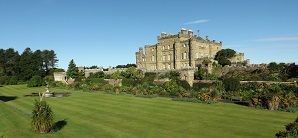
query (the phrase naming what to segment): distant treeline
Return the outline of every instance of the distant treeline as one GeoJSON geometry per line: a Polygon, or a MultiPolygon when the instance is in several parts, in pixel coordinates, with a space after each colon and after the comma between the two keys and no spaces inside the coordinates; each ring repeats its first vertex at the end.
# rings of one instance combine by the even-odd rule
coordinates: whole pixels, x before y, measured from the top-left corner
{"type": "Polygon", "coordinates": [[[7,48],[9,49],[0,49],[0,84],[16,84],[19,82],[25,82],[29,80],[34,76],[37,76],[44,77],[51,74],[54,72],[56,64],[58,61],[56,54],[53,50],[39,50],[33,51],[29,48],[26,48],[20,55],[19,52],[12,48],[7,48]]]}
{"type": "Polygon", "coordinates": [[[136,64],[127,64],[125,65],[117,65],[116,68],[126,68],[133,67],[137,67],[136,64]]]}

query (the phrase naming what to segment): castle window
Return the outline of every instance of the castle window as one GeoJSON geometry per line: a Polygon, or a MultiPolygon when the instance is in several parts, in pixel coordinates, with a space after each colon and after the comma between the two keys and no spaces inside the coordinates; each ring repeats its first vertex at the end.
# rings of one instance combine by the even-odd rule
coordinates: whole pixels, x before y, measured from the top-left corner
{"type": "Polygon", "coordinates": [[[153,61],[154,63],[155,57],[153,54],[151,61],[153,61]]]}
{"type": "Polygon", "coordinates": [[[186,44],[183,44],[183,47],[186,47],[186,44]]]}
{"type": "Polygon", "coordinates": [[[171,59],[171,55],[168,55],[168,61],[172,60],[171,59]]]}
{"type": "Polygon", "coordinates": [[[168,49],[170,49],[170,45],[168,45],[168,49]]]}
{"type": "Polygon", "coordinates": [[[164,45],[162,49],[165,50],[165,46],[164,45]]]}
{"type": "Polygon", "coordinates": [[[186,59],[187,57],[187,52],[184,52],[182,55],[182,59],[186,59]]]}
{"type": "Polygon", "coordinates": [[[196,53],[196,58],[199,58],[199,53],[196,53]]]}
{"type": "Polygon", "coordinates": [[[168,65],[168,69],[171,69],[171,65],[169,63],[168,65]]]}
{"type": "Polygon", "coordinates": [[[162,61],[165,61],[166,57],[167,56],[163,55],[162,61]]]}
{"type": "Polygon", "coordinates": [[[151,51],[154,52],[154,48],[153,47],[151,51]]]}

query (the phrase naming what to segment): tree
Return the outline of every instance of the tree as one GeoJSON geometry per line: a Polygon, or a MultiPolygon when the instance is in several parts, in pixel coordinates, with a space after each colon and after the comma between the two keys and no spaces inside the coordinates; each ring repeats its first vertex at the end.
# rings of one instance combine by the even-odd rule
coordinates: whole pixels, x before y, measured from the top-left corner
{"type": "Polygon", "coordinates": [[[26,48],[22,54],[21,55],[19,64],[20,68],[20,71],[19,78],[24,81],[28,80],[32,77],[34,73],[34,69],[32,68],[34,63],[32,61],[32,57],[33,53],[30,48],[26,48]]]}
{"type": "Polygon", "coordinates": [[[45,84],[45,83],[42,77],[40,76],[36,75],[34,76],[28,81],[27,86],[30,87],[39,87],[45,84]]]}
{"type": "Polygon", "coordinates": [[[43,50],[42,52],[43,66],[46,72],[48,73],[50,69],[55,68],[56,64],[58,61],[58,60],[54,51],[52,50],[43,50]]]}
{"type": "Polygon", "coordinates": [[[230,49],[223,49],[219,51],[216,53],[216,54],[214,59],[218,61],[219,64],[223,66],[227,65],[231,65],[231,61],[230,63],[229,59],[235,56],[236,52],[234,50],[230,49]]]}
{"type": "Polygon", "coordinates": [[[68,67],[68,69],[66,73],[67,78],[71,78],[74,79],[78,78],[79,75],[79,71],[77,67],[76,68],[76,64],[75,64],[73,59],[72,59],[69,64],[68,67]]]}

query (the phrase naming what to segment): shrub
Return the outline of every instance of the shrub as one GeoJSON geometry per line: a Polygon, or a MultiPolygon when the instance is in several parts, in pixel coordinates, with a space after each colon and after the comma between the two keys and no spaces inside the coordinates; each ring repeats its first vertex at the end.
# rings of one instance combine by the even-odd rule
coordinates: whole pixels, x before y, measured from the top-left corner
{"type": "Polygon", "coordinates": [[[146,72],[144,78],[143,79],[143,83],[147,83],[151,85],[152,85],[154,81],[157,76],[157,74],[153,72],[146,72]]]}
{"type": "Polygon", "coordinates": [[[295,138],[298,137],[298,116],[297,119],[292,123],[290,123],[286,125],[286,129],[285,131],[281,131],[277,133],[276,132],[276,137],[281,138],[291,137],[295,138]]]}
{"type": "Polygon", "coordinates": [[[167,93],[169,93],[170,96],[179,96],[182,91],[183,93],[184,89],[180,86],[178,85],[176,81],[172,80],[164,83],[164,88],[167,93]]]}
{"type": "Polygon", "coordinates": [[[122,81],[122,85],[125,86],[129,86],[127,87],[131,86],[135,86],[141,82],[137,79],[127,78],[123,78],[122,81]]]}
{"type": "Polygon", "coordinates": [[[208,88],[212,86],[212,83],[193,83],[193,85],[192,89],[195,91],[199,91],[203,88],[208,88]]]}
{"type": "Polygon", "coordinates": [[[0,85],[5,85],[9,84],[9,82],[10,78],[7,76],[0,76],[0,85]]]}
{"type": "Polygon", "coordinates": [[[28,87],[39,87],[45,85],[45,83],[41,76],[33,76],[29,81],[27,84],[28,87]]]}
{"type": "Polygon", "coordinates": [[[178,83],[178,85],[185,89],[186,90],[190,90],[191,88],[191,87],[187,81],[185,80],[179,80],[178,83]]]}
{"type": "Polygon", "coordinates": [[[32,122],[31,122],[33,130],[36,132],[42,133],[46,133],[50,132],[53,125],[53,113],[49,105],[44,101],[39,101],[35,100],[34,107],[32,113],[32,122]]]}
{"type": "Polygon", "coordinates": [[[226,91],[235,91],[239,90],[240,86],[240,81],[238,79],[231,77],[229,78],[224,78],[223,81],[224,87],[226,91]]]}
{"type": "Polygon", "coordinates": [[[105,76],[104,72],[100,71],[101,72],[91,73],[89,74],[91,75],[87,78],[104,78],[105,76]]]}
{"type": "Polygon", "coordinates": [[[18,83],[18,78],[15,76],[11,76],[9,80],[9,85],[17,85],[18,83]]]}

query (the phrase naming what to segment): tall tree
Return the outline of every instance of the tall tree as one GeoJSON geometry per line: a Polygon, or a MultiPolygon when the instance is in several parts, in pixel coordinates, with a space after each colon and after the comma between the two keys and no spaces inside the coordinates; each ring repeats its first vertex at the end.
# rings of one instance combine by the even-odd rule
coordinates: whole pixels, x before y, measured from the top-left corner
{"type": "Polygon", "coordinates": [[[4,71],[7,76],[16,76],[14,75],[18,74],[19,70],[18,66],[19,58],[20,58],[19,53],[12,48],[8,48],[10,49],[5,50],[4,58],[3,62],[4,60],[4,71]]]}
{"type": "Polygon", "coordinates": [[[78,78],[79,75],[79,71],[77,67],[76,68],[76,64],[75,64],[73,59],[72,59],[69,64],[68,67],[68,69],[66,73],[67,78],[71,78],[74,79],[78,78]]]}
{"type": "Polygon", "coordinates": [[[33,65],[32,59],[33,53],[30,48],[26,48],[22,54],[21,55],[19,64],[20,68],[20,72],[19,77],[21,80],[26,81],[30,79],[33,75],[34,74],[33,65]]]}

